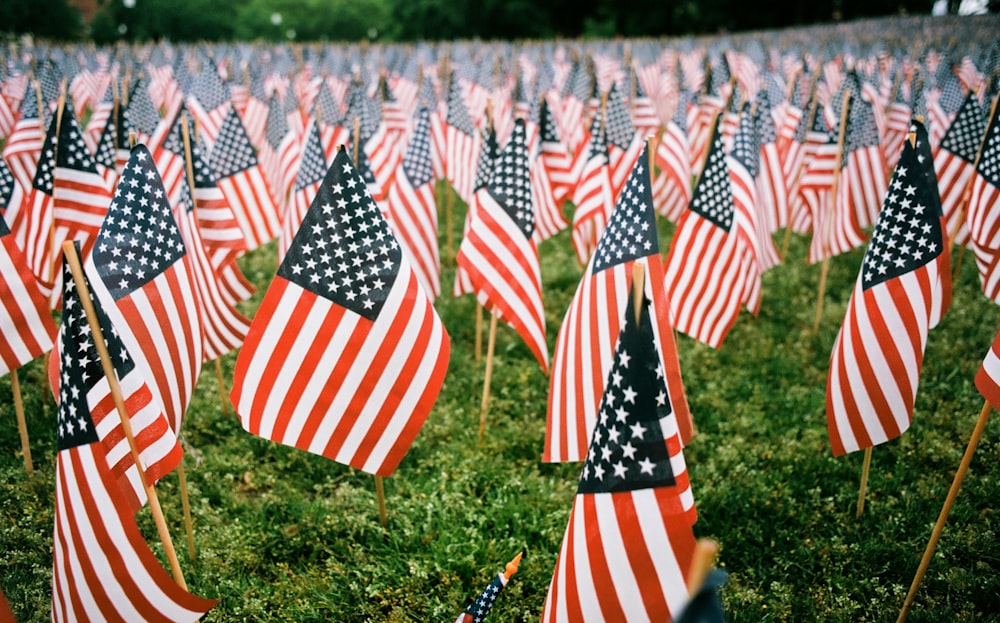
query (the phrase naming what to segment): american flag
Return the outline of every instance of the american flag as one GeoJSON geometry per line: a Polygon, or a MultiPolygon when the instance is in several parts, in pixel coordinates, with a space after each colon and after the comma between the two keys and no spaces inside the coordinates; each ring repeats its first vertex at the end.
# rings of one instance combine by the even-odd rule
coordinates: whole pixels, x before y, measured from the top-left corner
{"type": "MultiPolygon", "coordinates": [[[[902,152],[903,144],[908,134],[910,120],[913,114],[910,104],[907,85],[897,83],[894,101],[889,103],[886,115],[886,126],[882,141],[887,168],[894,169],[902,152]]],[[[897,82],[901,79],[897,73],[897,82]]]]}
{"type": "Polygon", "coordinates": [[[508,582],[508,578],[502,573],[498,573],[489,584],[477,597],[474,601],[467,606],[460,615],[456,618],[455,623],[483,623],[492,609],[500,592],[501,592],[508,582]]]}
{"type": "Polygon", "coordinates": [[[53,117],[44,140],[27,198],[19,219],[14,225],[17,238],[26,240],[23,249],[29,266],[48,295],[56,279],[55,269],[56,255],[54,234],[53,207],[53,194],[57,146],[57,119],[53,117]]]}
{"type": "Polygon", "coordinates": [[[631,171],[635,161],[645,144],[645,137],[640,134],[633,123],[620,90],[613,82],[607,94],[605,121],[605,136],[607,144],[612,185],[613,196],[617,196],[624,184],[631,171]]]}
{"type": "Polygon", "coordinates": [[[603,116],[600,111],[594,116],[590,129],[588,146],[577,153],[574,164],[575,177],[579,180],[573,191],[572,200],[575,207],[572,226],[572,240],[581,266],[586,264],[607,222],[608,217],[614,206],[614,192],[611,174],[608,144],[604,130],[603,116]]]}
{"type": "Polygon", "coordinates": [[[60,126],[52,193],[56,243],[69,239],[81,240],[84,255],[88,253],[99,230],[112,194],[112,189],[105,178],[99,173],[96,164],[83,139],[83,133],[72,112],[67,105],[63,110],[60,126]]]}
{"type": "Polygon", "coordinates": [[[688,484],[676,418],[671,409],[671,397],[664,381],[665,369],[657,351],[649,310],[645,301],[639,310],[628,303],[612,366],[607,381],[592,439],[543,609],[541,622],[636,621],[670,621],[682,611],[689,599],[686,581],[696,545],[691,526],[695,513],[688,484]]]}
{"type": "Polygon", "coordinates": [[[388,218],[403,252],[429,297],[433,300],[441,293],[437,211],[431,154],[430,113],[428,108],[421,106],[414,132],[402,161],[402,168],[396,175],[388,196],[388,218]]]}
{"type": "MultiPolygon", "coordinates": [[[[72,435],[74,428],[83,429],[71,416],[83,417],[89,412],[97,436],[104,446],[107,462],[133,512],[137,512],[146,502],[146,491],[137,467],[113,397],[111,386],[105,375],[81,297],[68,264],[64,260],[62,279],[62,321],[59,329],[57,349],[49,361],[50,384],[60,408],[59,435],[72,435]]],[[[179,465],[182,459],[182,449],[165,416],[159,408],[148,385],[100,304],[91,294],[90,299],[116,378],[147,483],[152,485],[179,465]]],[[[76,242],[72,251],[79,257],[80,245],[76,242]]],[[[91,286],[83,277],[89,295],[91,286]]]]}
{"type": "Polygon", "coordinates": [[[986,130],[986,119],[983,117],[979,103],[971,92],[967,97],[938,146],[934,150],[934,165],[936,172],[943,210],[946,220],[946,233],[949,237],[954,236],[954,243],[960,245],[968,244],[969,238],[969,231],[965,224],[966,194],[974,174],[980,145],[986,130]]]}
{"type": "Polygon", "coordinates": [[[343,148],[337,155],[262,302],[236,362],[231,399],[246,430],[261,437],[306,450],[371,473],[387,477],[395,470],[427,417],[444,381],[450,350],[450,338],[373,200],[365,192],[365,184],[343,148]]]}
{"type": "Polygon", "coordinates": [[[513,327],[523,338],[545,373],[548,369],[548,359],[538,251],[533,238],[535,209],[531,191],[524,119],[517,119],[511,139],[501,153],[488,186],[476,192],[477,211],[458,250],[457,263],[468,274],[480,304],[513,327]]]}
{"type": "Polygon", "coordinates": [[[221,128],[215,144],[209,155],[209,164],[216,179],[216,183],[232,209],[243,231],[250,251],[276,238],[280,230],[280,220],[277,207],[270,188],[252,147],[235,110],[231,110],[221,128]]]}
{"type": "Polygon", "coordinates": [[[141,144],[134,147],[120,179],[94,247],[85,267],[94,292],[150,386],[175,432],[180,430],[181,421],[194,389],[203,362],[202,329],[191,258],[186,249],[149,150],[141,144]]]}
{"type": "Polygon", "coordinates": [[[572,164],[567,148],[559,139],[557,127],[546,98],[541,101],[539,114],[540,126],[538,149],[534,164],[531,168],[531,179],[533,192],[538,205],[538,212],[536,216],[536,234],[539,240],[545,240],[564,230],[570,224],[563,211],[564,203],[568,197],[575,182],[571,177],[572,164]]]}
{"type": "Polygon", "coordinates": [[[975,386],[994,409],[1000,409],[1000,332],[998,332],[990,349],[987,353],[982,364],[975,377],[975,386]]]}
{"type": "Polygon", "coordinates": [[[686,117],[689,101],[685,93],[680,93],[674,116],[663,128],[654,156],[655,162],[658,172],[653,179],[654,202],[658,212],[672,222],[676,223],[691,200],[692,177],[690,148],[686,129],[687,123],[686,117]]]}
{"type": "Polygon", "coordinates": [[[84,139],[92,151],[96,151],[96,146],[108,120],[118,107],[114,91],[111,87],[111,81],[109,76],[108,84],[103,88],[102,95],[93,108],[84,128],[84,139]]]}
{"type": "Polygon", "coordinates": [[[269,111],[268,100],[263,78],[260,71],[251,71],[250,80],[250,87],[246,104],[241,116],[242,121],[252,144],[259,149],[264,143],[269,111]]]}
{"type": "Polygon", "coordinates": [[[2,150],[2,157],[6,162],[17,182],[25,189],[30,189],[38,164],[40,154],[45,137],[46,130],[39,117],[39,107],[35,89],[27,88],[19,110],[19,116],[2,150]]]}
{"type": "Polygon", "coordinates": [[[16,122],[16,114],[7,96],[0,92],[0,139],[6,139],[12,130],[16,122]]]}
{"type": "Polygon", "coordinates": [[[232,305],[250,298],[255,291],[255,286],[245,278],[235,259],[247,251],[246,240],[234,213],[218,186],[204,155],[205,149],[201,141],[195,141],[191,148],[191,162],[194,178],[193,197],[195,201],[195,212],[203,243],[210,262],[218,277],[226,302],[232,305]]]}
{"type": "Polygon", "coordinates": [[[264,173],[279,215],[283,215],[286,209],[291,188],[294,183],[294,178],[301,148],[299,138],[290,128],[284,113],[280,99],[277,94],[272,94],[269,103],[265,139],[260,146],[258,155],[261,169],[264,173]]]}
{"type": "Polygon", "coordinates": [[[857,96],[849,99],[849,108],[844,136],[844,144],[841,165],[841,173],[834,202],[835,210],[849,213],[859,229],[870,226],[876,218],[887,187],[886,173],[887,167],[879,145],[879,138],[872,111],[872,106],[857,96]]]}
{"type": "MultiPolygon", "coordinates": [[[[5,375],[51,349],[56,335],[56,326],[52,318],[47,301],[4,219],[0,217],[0,375],[5,375]]],[[[13,178],[0,179],[0,191],[13,185],[13,178]]],[[[0,202],[10,195],[5,192],[0,192],[0,202]]]]}
{"type": "Polygon", "coordinates": [[[178,202],[181,182],[186,178],[187,170],[184,143],[182,135],[182,125],[187,124],[189,128],[194,126],[187,122],[191,117],[187,110],[186,106],[182,106],[168,123],[170,128],[157,143],[155,149],[151,150],[157,170],[161,176],[167,195],[172,202],[178,202]]]}
{"type": "Polygon", "coordinates": [[[759,173],[759,147],[749,104],[746,104],[741,114],[738,128],[733,138],[733,144],[728,160],[728,166],[733,197],[736,233],[747,240],[747,246],[751,251],[744,256],[744,264],[748,278],[745,283],[744,302],[748,310],[755,315],[759,312],[761,293],[761,274],[777,263],[777,253],[760,211],[757,190],[756,179],[759,173]]]}
{"type": "Polygon", "coordinates": [[[910,425],[928,330],[936,326],[946,310],[951,297],[950,266],[939,203],[920,158],[931,158],[926,136],[918,134],[916,146],[906,141],[877,222],[831,355],[826,396],[828,428],[834,455],[840,455],[886,442],[902,434],[910,425]]]}
{"type": "MultiPolygon", "coordinates": [[[[634,264],[640,262],[646,270],[645,287],[653,302],[653,321],[658,345],[666,362],[676,353],[662,286],[662,273],[654,208],[650,188],[647,154],[645,150],[637,160],[561,324],[553,356],[548,403],[546,438],[542,460],[546,462],[584,461],[597,418],[604,384],[613,363],[615,343],[620,331],[634,264]]],[[[678,365],[668,366],[668,379],[673,411],[677,413],[686,439],[690,437],[689,414],[678,365]]]]}
{"type": "Polygon", "coordinates": [[[759,172],[757,179],[758,202],[767,233],[772,233],[787,226],[789,219],[788,190],[777,143],[777,133],[772,113],[772,108],[766,91],[762,91],[758,97],[758,104],[753,112],[754,128],[759,138],[759,172]]]}
{"type": "Polygon", "coordinates": [[[305,214],[308,210],[327,172],[327,166],[319,130],[318,121],[312,119],[307,127],[305,140],[290,203],[282,218],[278,249],[278,261],[280,262],[288,250],[305,214]]]}
{"type": "MultiPolygon", "coordinates": [[[[489,125],[481,133],[482,139],[476,169],[476,177],[473,186],[473,194],[468,206],[462,234],[464,238],[468,233],[470,225],[475,218],[479,208],[479,196],[478,191],[487,187],[493,173],[496,162],[499,156],[499,148],[493,126],[489,125]]],[[[457,297],[474,292],[474,287],[468,274],[461,265],[457,265],[455,273],[455,281],[452,291],[452,296],[457,297]]]]}
{"type": "Polygon", "coordinates": [[[985,295],[991,300],[1000,304],[1000,220],[1000,211],[997,207],[1000,196],[1000,118],[997,105],[993,107],[993,115],[990,120],[983,140],[982,151],[972,182],[972,188],[966,215],[966,222],[975,254],[982,288],[985,295]]]}
{"type": "Polygon", "coordinates": [[[232,108],[231,97],[228,87],[223,82],[212,62],[204,62],[201,70],[194,80],[190,92],[185,100],[188,107],[199,124],[200,131],[208,144],[213,144],[232,108]]]}
{"type": "Polygon", "coordinates": [[[188,253],[201,315],[203,347],[203,356],[206,361],[214,360],[238,348],[242,344],[249,327],[249,320],[237,309],[231,296],[227,296],[222,279],[211,263],[201,231],[195,203],[189,181],[185,177],[180,186],[180,200],[174,204],[173,214],[178,226],[182,240],[188,253]]]}
{"type": "Polygon", "coordinates": [[[123,109],[116,106],[106,119],[99,136],[94,154],[94,160],[98,170],[112,189],[116,185],[118,176],[128,158],[130,148],[123,118],[123,109]]]}
{"type": "MultiPolygon", "coordinates": [[[[52,586],[52,620],[57,622],[84,620],[135,620],[196,621],[217,603],[193,595],[174,582],[144,540],[134,517],[133,508],[116,478],[106,444],[101,443],[100,423],[90,414],[90,393],[106,394],[101,369],[77,360],[63,366],[58,416],[52,586]]],[[[75,357],[77,348],[64,348],[63,352],[75,357]]],[[[138,371],[132,371],[128,377],[142,377],[138,371]]],[[[101,421],[119,418],[116,412],[101,421]]],[[[72,337],[80,340],[81,335],[74,331],[72,337]]],[[[89,342],[88,347],[93,355],[93,345],[89,342]]]]}
{"type": "Polygon", "coordinates": [[[155,151],[157,144],[152,140],[160,126],[161,118],[159,112],[151,99],[145,80],[140,76],[130,91],[127,105],[123,114],[127,130],[136,132],[137,142],[144,143],[151,151],[155,151]]]}
{"type": "Polygon", "coordinates": [[[481,144],[481,140],[461,96],[461,87],[456,78],[452,76],[447,105],[447,115],[444,127],[444,144],[443,163],[446,176],[460,198],[467,203],[471,203],[474,191],[475,173],[475,165],[478,161],[481,144]]]}
{"type": "Polygon", "coordinates": [[[740,305],[745,302],[750,282],[756,277],[752,273],[753,249],[739,224],[734,205],[733,191],[721,133],[717,122],[712,131],[704,170],[693,191],[691,204],[679,221],[665,262],[664,285],[670,305],[670,317],[677,329],[714,348],[719,348],[738,317],[740,305]]]}

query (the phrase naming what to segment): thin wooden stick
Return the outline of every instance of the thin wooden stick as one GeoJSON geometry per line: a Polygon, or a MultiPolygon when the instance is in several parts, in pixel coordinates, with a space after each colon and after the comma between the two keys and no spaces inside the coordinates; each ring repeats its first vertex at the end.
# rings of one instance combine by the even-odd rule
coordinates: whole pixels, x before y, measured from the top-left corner
{"type": "Polygon", "coordinates": [[[640,318],[644,296],[645,268],[641,262],[633,262],[632,273],[632,301],[634,314],[637,325],[640,318]]]}
{"type": "Polygon", "coordinates": [[[218,388],[222,410],[225,415],[229,415],[229,403],[227,395],[227,391],[223,374],[220,358],[216,358],[214,361],[218,388]]]}
{"type": "Polygon", "coordinates": [[[898,618],[896,623],[903,623],[906,619],[920,584],[933,556],[936,546],[952,507],[955,501],[976,449],[983,434],[992,410],[989,402],[985,401],[973,432],[944,504],[938,518],[898,618]]]}
{"type": "Polygon", "coordinates": [[[478,364],[482,358],[482,336],[483,314],[483,306],[476,301],[475,324],[475,340],[474,361],[478,364]]]}
{"type": "Polygon", "coordinates": [[[193,524],[190,507],[183,457],[177,469],[181,494],[182,506],[188,549],[189,560],[193,561],[197,558],[193,533],[193,524]]]}
{"type": "Polygon", "coordinates": [[[380,525],[384,528],[383,529],[387,528],[387,514],[383,478],[382,476],[374,475],[378,504],[380,525]]]}
{"type": "Polygon", "coordinates": [[[155,487],[149,483],[142,465],[124,400],[96,313],[84,276],[82,266],[73,242],[68,240],[61,246],[68,263],[85,312],[95,345],[101,360],[102,367],[121,421],[123,431],[128,441],[133,459],[149,502],[150,509],[175,581],[186,591],[187,588],[156,492],[155,487]]]}
{"type": "Polygon", "coordinates": [[[859,490],[859,497],[857,503],[856,518],[860,518],[863,512],[865,503],[865,499],[873,449],[870,445],[865,451],[860,485],[859,490]]]}
{"type": "Polygon", "coordinates": [[[481,414],[479,427],[478,440],[481,445],[484,437],[488,407],[490,386],[493,364],[498,317],[496,313],[492,313],[491,318],[486,359],[486,366],[481,406],[481,414]]]}
{"type": "Polygon", "coordinates": [[[12,368],[10,372],[11,385],[16,415],[19,431],[26,470],[29,476],[33,473],[33,466],[22,398],[20,390],[18,374],[16,368],[12,368]]]}
{"type": "Polygon", "coordinates": [[[833,211],[836,207],[836,200],[840,178],[840,163],[843,153],[846,130],[847,118],[851,96],[851,91],[845,91],[845,96],[842,106],[838,140],[837,165],[834,170],[830,198],[831,204],[827,213],[826,227],[824,233],[824,256],[819,287],[817,307],[813,329],[814,333],[818,331],[822,314],[826,280],[830,260],[829,255],[830,231],[833,218],[833,211]]]}
{"type": "Polygon", "coordinates": [[[710,571],[714,565],[719,549],[718,543],[713,540],[707,538],[697,539],[694,553],[691,562],[686,583],[689,595],[694,596],[701,588],[710,571]]]}

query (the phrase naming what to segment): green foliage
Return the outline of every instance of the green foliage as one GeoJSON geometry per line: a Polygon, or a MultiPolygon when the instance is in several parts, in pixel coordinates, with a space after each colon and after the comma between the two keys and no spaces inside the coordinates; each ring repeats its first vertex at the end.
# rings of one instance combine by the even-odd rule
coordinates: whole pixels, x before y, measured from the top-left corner
{"type": "MultiPolygon", "coordinates": [[[[434,409],[396,473],[385,481],[388,529],[380,528],[373,477],[325,459],[246,434],[230,407],[222,408],[214,366],[206,365],[184,423],[185,461],[197,558],[189,560],[176,474],[160,481],[158,491],[189,587],[197,594],[221,600],[205,621],[269,621],[414,622],[451,620],[519,550],[527,552],[520,569],[499,599],[489,621],[537,622],[566,525],[580,466],[541,464],[548,382],[520,338],[506,326],[498,331],[484,443],[477,438],[485,365],[475,357],[475,305],[471,297],[444,296],[435,303],[453,341],[448,375],[434,409]]],[[[964,256],[951,310],[929,337],[912,426],[901,438],[875,448],[864,515],[855,520],[861,453],[835,458],[830,452],[823,406],[828,360],[862,258],[859,250],[832,260],[819,332],[812,331],[820,267],[806,265],[807,240],[793,235],[786,260],[765,275],[761,316],[743,314],[719,351],[680,335],[679,352],[687,395],[698,433],[684,452],[700,517],[694,532],[721,542],[720,564],[731,573],[722,594],[730,621],[888,621],[897,615],[983,402],[971,381],[997,330],[997,309],[981,295],[971,255],[964,256]]],[[[48,621],[51,578],[55,410],[40,357],[19,371],[36,474],[25,475],[7,376],[0,380],[0,582],[21,623],[48,621]]],[[[1000,621],[1000,550],[995,503],[1000,497],[1000,420],[992,418],[911,611],[910,621],[1000,621]]],[[[567,231],[539,247],[550,349],[581,273],[567,231]]],[[[243,309],[252,316],[276,267],[273,243],[241,258],[241,266],[259,290],[243,309]]],[[[163,553],[147,509],[138,514],[141,528],[157,554],[163,553]]],[[[465,207],[458,201],[450,221],[454,245],[460,240],[465,207]]],[[[445,290],[454,282],[454,265],[442,231],[445,290]]],[[[222,358],[223,379],[230,384],[236,354],[222,358]]],[[[661,246],[667,248],[674,226],[660,221],[661,246]]]]}
{"type": "Polygon", "coordinates": [[[0,33],[24,34],[29,33],[41,38],[62,41],[76,40],[84,34],[81,16],[78,10],[71,6],[68,0],[46,0],[44,10],[40,10],[37,2],[0,1],[0,33]]]}

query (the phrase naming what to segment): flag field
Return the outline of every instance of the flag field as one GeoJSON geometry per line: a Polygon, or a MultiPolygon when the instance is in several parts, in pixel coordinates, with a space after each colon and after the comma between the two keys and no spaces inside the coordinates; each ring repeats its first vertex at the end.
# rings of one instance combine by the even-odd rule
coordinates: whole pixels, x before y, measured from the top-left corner
{"type": "MultiPolygon", "coordinates": [[[[451,621],[518,551],[525,554],[487,620],[499,622],[538,622],[577,488],[581,463],[542,464],[548,383],[534,354],[514,330],[502,323],[497,334],[485,437],[477,441],[485,362],[475,360],[475,302],[472,296],[451,297],[455,260],[443,256],[442,291],[434,304],[452,340],[449,369],[436,404],[397,470],[384,481],[388,526],[381,527],[373,476],[316,455],[245,433],[231,407],[223,409],[214,366],[204,366],[181,430],[196,558],[177,548],[186,583],[195,594],[220,601],[204,621],[275,621],[404,622],[451,621]]],[[[820,266],[807,264],[808,239],[792,235],[787,258],[764,275],[759,318],[743,312],[718,351],[681,334],[676,344],[696,434],[683,452],[698,513],[695,536],[714,538],[721,546],[719,565],[730,573],[722,594],[728,621],[895,621],[984,401],[973,380],[1000,326],[998,308],[983,296],[971,252],[962,259],[949,314],[929,333],[911,427],[906,434],[874,448],[864,514],[855,518],[863,453],[833,457],[827,430],[825,396],[829,359],[863,256],[863,247],[831,259],[819,331],[813,331],[820,266]]],[[[24,468],[9,375],[0,377],[0,586],[20,623],[50,620],[57,409],[46,381],[44,356],[18,370],[35,472],[29,476],[24,468]]],[[[909,621],[1000,621],[1000,417],[989,423],[909,614],[909,621]]],[[[582,273],[568,229],[538,245],[549,354],[582,273]]],[[[276,267],[277,242],[272,241],[237,260],[258,291],[239,310],[252,319],[276,267]]],[[[174,542],[185,542],[178,476],[171,472],[156,487],[174,542]]],[[[148,507],[136,515],[148,543],[167,566],[148,507]]],[[[658,217],[661,255],[668,249],[675,226],[658,217]]],[[[237,351],[220,360],[228,395],[237,351]]],[[[456,200],[452,236],[460,241],[465,205],[456,200]]]]}

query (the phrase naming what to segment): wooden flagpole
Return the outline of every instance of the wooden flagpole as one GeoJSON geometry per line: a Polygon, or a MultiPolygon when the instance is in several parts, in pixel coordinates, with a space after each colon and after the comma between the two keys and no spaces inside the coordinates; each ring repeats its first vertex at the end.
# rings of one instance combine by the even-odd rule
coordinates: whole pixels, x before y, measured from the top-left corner
{"type": "Polygon", "coordinates": [[[859,490],[859,495],[856,508],[856,518],[860,518],[863,513],[868,480],[870,469],[873,448],[869,445],[865,450],[862,472],[859,490]]]}
{"type": "Polygon", "coordinates": [[[983,434],[991,413],[991,404],[985,400],[966,450],[933,530],[913,581],[909,590],[896,623],[902,623],[906,620],[907,616],[923,577],[929,565],[945,523],[955,501],[976,449],[983,434]]]}
{"type": "MultiPolygon", "coordinates": [[[[188,548],[189,560],[196,560],[196,552],[193,534],[193,523],[191,513],[183,457],[178,467],[179,484],[188,548]]],[[[191,140],[188,128],[188,120],[186,113],[182,116],[181,130],[184,149],[185,166],[191,201],[195,203],[194,192],[195,184],[192,155],[191,140]]],[[[229,414],[225,398],[224,383],[221,374],[221,367],[217,358],[215,362],[218,378],[220,395],[223,412],[229,414]]],[[[196,204],[191,207],[196,210],[196,204]]]]}
{"type": "MultiPolygon", "coordinates": [[[[379,513],[380,524],[384,529],[387,528],[387,517],[383,477],[376,474],[374,477],[379,513]]],[[[356,116],[353,121],[353,163],[356,168],[359,162],[360,130],[360,119],[356,116]]]]}
{"type": "MultiPolygon", "coordinates": [[[[842,107],[838,140],[837,161],[834,171],[834,176],[831,189],[830,204],[827,213],[826,225],[824,233],[824,253],[825,257],[822,264],[818,292],[818,300],[813,329],[813,333],[818,332],[822,314],[826,282],[829,266],[829,251],[831,230],[840,178],[840,161],[842,160],[846,131],[847,118],[851,96],[851,91],[847,89],[842,107]]],[[[814,222],[814,236],[816,225],[814,222]]]]}
{"type": "Polygon", "coordinates": [[[482,444],[484,437],[489,398],[489,394],[493,364],[496,335],[498,319],[497,312],[492,312],[491,318],[486,358],[486,365],[481,405],[481,412],[478,435],[478,440],[480,445],[482,444]]]}
{"type": "Polygon", "coordinates": [[[483,314],[483,307],[476,299],[475,324],[475,336],[474,361],[478,364],[482,359],[482,336],[483,314]]]}
{"type": "Polygon", "coordinates": [[[20,390],[18,374],[16,368],[11,368],[10,373],[11,385],[15,410],[21,442],[25,466],[27,472],[29,476],[33,473],[33,466],[22,398],[20,390]]]}
{"type": "Polygon", "coordinates": [[[103,370],[121,421],[123,431],[128,441],[132,456],[149,502],[150,509],[175,581],[186,591],[187,588],[156,492],[155,488],[147,479],[145,469],[142,465],[122,393],[90,295],[89,289],[84,278],[83,269],[73,241],[67,241],[62,244],[62,249],[70,269],[86,315],[91,334],[100,358],[103,370]]]}

